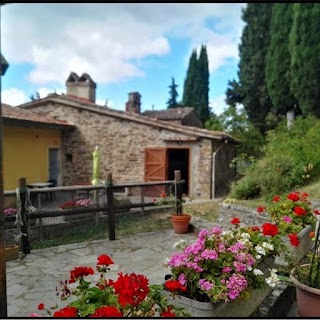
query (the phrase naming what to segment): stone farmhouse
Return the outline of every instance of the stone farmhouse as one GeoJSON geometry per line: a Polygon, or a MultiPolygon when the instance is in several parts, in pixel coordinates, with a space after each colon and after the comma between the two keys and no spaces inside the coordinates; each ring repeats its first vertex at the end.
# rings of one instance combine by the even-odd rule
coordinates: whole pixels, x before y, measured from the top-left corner
{"type": "Polygon", "coordinates": [[[210,199],[225,195],[229,188],[230,182],[235,178],[235,170],[229,167],[230,162],[236,155],[236,148],[240,142],[224,132],[210,131],[202,128],[201,122],[192,109],[155,112],[151,111],[141,113],[141,97],[139,93],[135,92],[130,93],[124,112],[95,104],[96,84],[87,73],[79,77],[76,73],[72,72],[66,81],[66,95],[50,94],[46,97],[23,104],[19,108],[45,114],[51,118],[66,122],[73,130],[62,130],[58,177],[47,177],[56,179],[63,185],[69,185],[87,182],[91,181],[92,169],[92,153],[95,146],[99,146],[101,154],[100,177],[104,181],[107,173],[112,172],[114,184],[124,183],[150,181],[174,180],[174,170],[181,170],[182,179],[185,179],[184,193],[191,197],[210,199]]]}

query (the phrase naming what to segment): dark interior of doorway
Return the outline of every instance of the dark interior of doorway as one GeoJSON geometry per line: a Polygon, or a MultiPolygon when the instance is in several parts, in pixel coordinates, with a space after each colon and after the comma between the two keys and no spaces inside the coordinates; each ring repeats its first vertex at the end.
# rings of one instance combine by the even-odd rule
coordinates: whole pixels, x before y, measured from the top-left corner
{"type": "Polygon", "coordinates": [[[182,149],[168,149],[168,180],[174,180],[174,171],[176,170],[180,170],[181,172],[181,177],[185,182],[182,186],[182,193],[188,195],[189,185],[189,149],[184,149],[180,148],[182,149]]]}

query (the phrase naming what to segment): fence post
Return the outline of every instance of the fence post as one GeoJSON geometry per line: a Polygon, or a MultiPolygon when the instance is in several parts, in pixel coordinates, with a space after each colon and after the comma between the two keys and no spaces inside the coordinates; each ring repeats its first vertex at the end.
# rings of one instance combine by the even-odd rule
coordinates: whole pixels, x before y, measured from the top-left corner
{"type": "Polygon", "coordinates": [[[21,203],[21,215],[23,224],[20,228],[21,234],[22,232],[21,239],[21,247],[23,254],[29,254],[30,252],[30,246],[28,236],[28,228],[26,216],[26,210],[25,206],[26,202],[26,178],[19,178],[18,181],[18,186],[21,203]]]}
{"type": "Polygon", "coordinates": [[[106,182],[107,202],[108,217],[109,235],[109,240],[115,240],[115,219],[114,214],[113,195],[113,191],[112,174],[108,172],[106,182]]]}
{"type": "Polygon", "coordinates": [[[176,214],[178,215],[182,213],[182,193],[181,176],[181,172],[180,170],[176,170],[174,171],[175,183],[175,197],[176,201],[175,202],[176,210],[176,214]]]}
{"type": "MultiPolygon", "coordinates": [[[[144,187],[142,186],[140,188],[141,198],[141,202],[143,205],[145,201],[144,200],[144,187]]],[[[144,214],[144,208],[142,205],[141,210],[142,214],[144,214]]]]}
{"type": "MultiPolygon", "coordinates": [[[[39,226],[40,236],[40,240],[43,240],[44,236],[43,235],[43,223],[42,216],[40,216],[39,221],[39,226]]],[[[41,198],[41,193],[38,193],[38,211],[40,212],[42,211],[41,198]]]]}

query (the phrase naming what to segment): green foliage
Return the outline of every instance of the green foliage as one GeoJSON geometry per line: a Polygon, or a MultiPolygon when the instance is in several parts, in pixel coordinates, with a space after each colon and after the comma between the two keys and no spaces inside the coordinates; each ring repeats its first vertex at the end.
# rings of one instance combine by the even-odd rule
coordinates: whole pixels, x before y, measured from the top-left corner
{"type": "Polygon", "coordinates": [[[320,140],[320,122],[315,116],[310,116],[306,118],[297,117],[289,131],[284,120],[275,130],[269,132],[266,138],[266,144],[264,148],[264,157],[256,162],[255,165],[247,169],[243,178],[232,184],[231,193],[231,197],[239,199],[247,199],[256,196],[262,196],[266,197],[275,194],[281,194],[305,185],[316,179],[320,179],[320,150],[317,145],[320,140]]]}
{"type": "Polygon", "coordinates": [[[172,78],[172,82],[170,86],[169,87],[170,90],[169,91],[170,98],[169,99],[167,102],[167,109],[174,108],[180,107],[179,106],[178,102],[177,104],[177,99],[179,95],[177,91],[178,84],[177,86],[175,83],[175,81],[173,77],[172,78]]]}
{"type": "Polygon", "coordinates": [[[189,62],[186,78],[184,83],[183,98],[182,102],[184,107],[193,107],[201,120],[204,124],[209,118],[209,77],[208,58],[206,50],[206,47],[202,45],[201,48],[199,58],[197,58],[197,53],[195,49],[192,52],[189,62]]]}
{"type": "Polygon", "coordinates": [[[247,154],[248,157],[252,156],[257,157],[261,157],[261,152],[260,150],[263,145],[265,141],[264,137],[249,121],[245,109],[238,106],[229,106],[225,111],[218,116],[213,113],[210,118],[205,124],[205,128],[209,130],[223,131],[228,133],[235,138],[240,140],[242,144],[237,151],[238,154],[247,154]]]}
{"type": "Polygon", "coordinates": [[[303,115],[312,114],[320,118],[320,110],[319,106],[320,94],[319,86],[320,82],[320,26],[319,22],[320,12],[320,6],[316,3],[293,3],[293,23],[289,39],[289,48],[291,56],[291,89],[299,103],[303,115]]]}
{"type": "Polygon", "coordinates": [[[241,90],[245,93],[245,97],[242,102],[247,112],[250,121],[260,133],[264,134],[268,129],[265,121],[267,114],[272,110],[272,102],[269,97],[265,81],[265,64],[267,52],[270,40],[270,35],[269,30],[273,4],[269,3],[248,3],[246,8],[243,11],[242,19],[246,24],[243,31],[239,48],[240,59],[239,68],[239,79],[241,86],[241,90]]]}
{"type": "Polygon", "coordinates": [[[268,50],[266,64],[266,82],[269,94],[275,109],[276,114],[286,115],[286,112],[297,106],[297,101],[290,89],[291,68],[290,70],[291,58],[288,45],[289,34],[291,30],[293,13],[292,15],[293,3],[275,3],[273,6],[270,30],[271,38],[268,50]]]}

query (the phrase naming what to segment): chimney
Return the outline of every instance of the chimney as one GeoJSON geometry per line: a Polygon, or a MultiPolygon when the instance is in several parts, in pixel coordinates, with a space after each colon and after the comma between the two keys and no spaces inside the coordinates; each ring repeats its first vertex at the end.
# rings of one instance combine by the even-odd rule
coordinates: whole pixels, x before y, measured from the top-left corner
{"type": "Polygon", "coordinates": [[[140,114],[140,110],[141,102],[140,100],[141,96],[138,92],[132,92],[127,95],[129,95],[128,100],[125,105],[125,111],[128,112],[133,112],[139,114],[140,114]]]}
{"type": "Polygon", "coordinates": [[[67,96],[74,97],[82,100],[91,102],[95,103],[96,95],[96,84],[87,73],[83,73],[81,77],[78,76],[75,72],[71,72],[69,76],[66,81],[67,96]]]}

